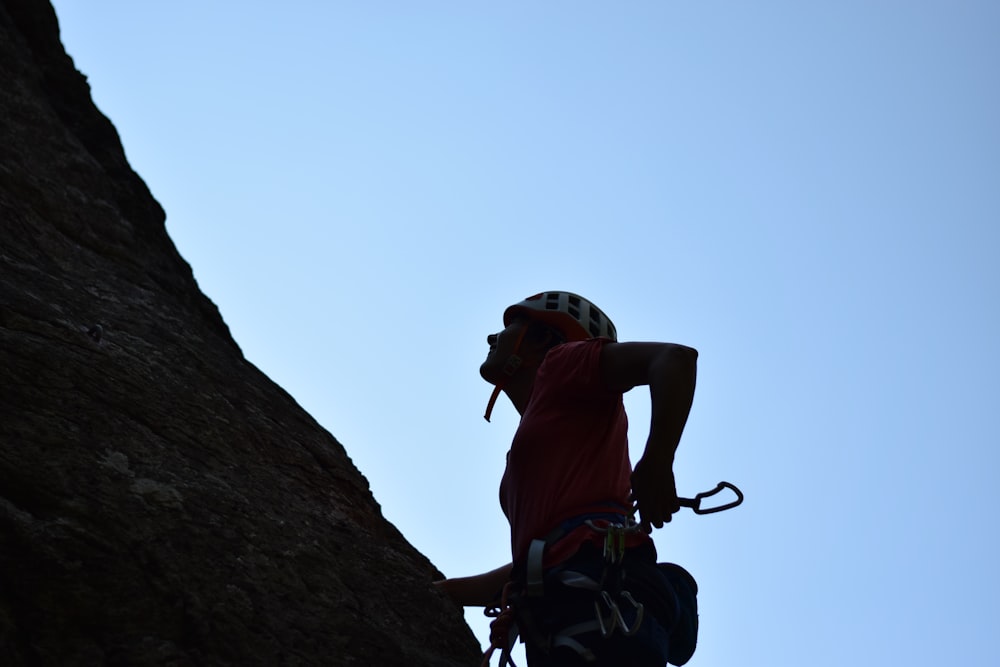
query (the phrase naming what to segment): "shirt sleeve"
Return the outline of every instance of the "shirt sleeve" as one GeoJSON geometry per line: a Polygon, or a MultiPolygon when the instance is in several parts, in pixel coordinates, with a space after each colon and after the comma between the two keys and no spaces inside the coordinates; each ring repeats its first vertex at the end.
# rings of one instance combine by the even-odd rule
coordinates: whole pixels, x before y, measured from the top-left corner
{"type": "Polygon", "coordinates": [[[615,395],[602,383],[600,369],[601,350],[611,340],[606,338],[597,338],[584,341],[567,343],[556,347],[549,351],[539,371],[539,375],[544,377],[545,381],[559,386],[561,391],[571,395],[605,396],[609,397],[615,395]]]}

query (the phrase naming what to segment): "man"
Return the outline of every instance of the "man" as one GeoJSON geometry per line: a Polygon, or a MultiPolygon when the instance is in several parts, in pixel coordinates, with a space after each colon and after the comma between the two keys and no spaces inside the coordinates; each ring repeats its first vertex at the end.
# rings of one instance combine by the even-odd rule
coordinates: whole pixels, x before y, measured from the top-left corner
{"type": "Polygon", "coordinates": [[[697,351],[686,346],[664,343],[619,343],[613,323],[595,305],[574,293],[554,291],[537,294],[506,309],[503,330],[486,338],[491,347],[479,373],[495,387],[486,411],[487,421],[498,394],[505,393],[521,416],[500,488],[501,503],[511,527],[512,562],[488,573],[436,582],[438,587],[463,606],[495,606],[503,589],[511,592],[530,667],[565,665],[665,665],[672,612],[654,599],[664,584],[657,578],[655,549],[648,534],[668,521],[679,508],[672,467],[675,453],[692,403],[695,386],[697,351]],[[629,463],[626,416],[621,395],[638,385],[648,385],[653,409],[645,451],[633,471],[629,463]],[[640,530],[629,526],[632,508],[638,512],[640,530]]]}

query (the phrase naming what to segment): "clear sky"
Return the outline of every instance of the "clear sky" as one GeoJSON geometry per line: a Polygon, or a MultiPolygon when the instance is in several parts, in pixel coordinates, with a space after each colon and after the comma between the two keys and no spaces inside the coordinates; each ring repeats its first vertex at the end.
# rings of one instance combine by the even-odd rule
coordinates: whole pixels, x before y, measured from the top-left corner
{"type": "MultiPolygon", "coordinates": [[[[504,307],[540,290],[566,289],[589,297],[612,317],[623,340],[667,340],[700,350],[698,394],[676,463],[679,492],[689,496],[725,478],[743,487],[747,502],[729,513],[700,517],[685,511],[655,536],[661,558],[688,566],[701,583],[702,637],[691,667],[821,667],[837,665],[997,665],[1000,399],[1000,3],[961,0],[690,2],[322,2],[57,0],[64,45],[90,81],[96,102],[119,129],[129,160],[167,211],[168,231],[247,356],[343,443],[392,522],[445,573],[458,576],[490,569],[510,559],[507,528],[496,492],[517,414],[503,399],[489,425],[481,418],[490,392],[477,373],[504,307]]],[[[641,454],[648,419],[648,391],[628,393],[633,461],[641,454]]],[[[466,617],[484,643],[488,626],[475,609],[466,617]]]]}

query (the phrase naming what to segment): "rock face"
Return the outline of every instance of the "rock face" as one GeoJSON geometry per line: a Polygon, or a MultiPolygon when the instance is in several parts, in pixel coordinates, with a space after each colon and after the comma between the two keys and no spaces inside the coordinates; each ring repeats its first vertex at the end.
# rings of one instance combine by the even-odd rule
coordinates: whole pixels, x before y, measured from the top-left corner
{"type": "Polygon", "coordinates": [[[480,648],[457,608],[431,588],[435,568],[384,519],[363,478],[338,442],[242,355],[215,307],[202,293],[165,232],[163,212],[125,158],[116,130],[92,103],[88,85],[63,50],[52,6],[42,0],[0,0],[0,476],[0,665],[28,665],[416,665],[476,665],[480,648]]]}

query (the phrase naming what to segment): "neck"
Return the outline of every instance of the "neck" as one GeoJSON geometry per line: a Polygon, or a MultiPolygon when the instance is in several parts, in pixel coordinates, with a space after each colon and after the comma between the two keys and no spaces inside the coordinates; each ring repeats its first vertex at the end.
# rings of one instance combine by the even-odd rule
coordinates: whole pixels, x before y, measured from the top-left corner
{"type": "Polygon", "coordinates": [[[535,373],[522,368],[521,372],[516,373],[504,386],[503,391],[508,397],[519,414],[523,415],[531,396],[535,373]]]}

